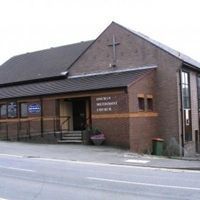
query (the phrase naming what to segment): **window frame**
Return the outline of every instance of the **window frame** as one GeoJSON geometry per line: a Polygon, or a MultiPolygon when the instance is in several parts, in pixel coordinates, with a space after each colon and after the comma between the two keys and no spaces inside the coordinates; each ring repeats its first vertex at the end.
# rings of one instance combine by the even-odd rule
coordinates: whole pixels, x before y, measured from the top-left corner
{"type": "Polygon", "coordinates": [[[137,98],[138,100],[138,108],[139,112],[145,112],[145,98],[143,97],[139,97],[137,98]],[[141,105],[141,101],[143,101],[142,103],[141,105]],[[142,108],[141,106],[142,104],[142,108]]]}
{"type": "MultiPolygon", "coordinates": [[[[18,118],[18,105],[17,101],[9,101],[11,102],[7,102],[7,118],[11,119],[18,118]],[[9,114],[9,104],[12,104],[11,103],[15,104],[15,113],[14,111],[15,115],[14,116],[10,115],[9,114]]],[[[11,106],[12,105],[10,105],[10,106],[11,106]]]]}
{"type": "Polygon", "coordinates": [[[7,103],[1,103],[0,106],[0,119],[7,119],[7,103]],[[5,111],[6,111],[5,115],[2,115],[2,106],[5,106],[5,111]]]}
{"type": "Polygon", "coordinates": [[[198,74],[197,77],[197,94],[198,108],[199,113],[200,111],[200,74],[198,74]]]}
{"type": "Polygon", "coordinates": [[[181,82],[182,100],[183,113],[184,125],[184,140],[187,142],[189,142],[193,140],[192,131],[192,122],[191,105],[191,91],[190,76],[190,72],[186,70],[182,70],[181,75],[181,82]],[[184,92],[184,88],[187,88],[187,92],[186,89],[184,92]],[[186,75],[187,73],[187,78],[186,78],[185,74],[186,75]],[[185,97],[184,94],[187,94],[185,97]]]}
{"type": "Polygon", "coordinates": [[[26,102],[20,102],[19,107],[19,114],[20,118],[28,118],[28,103],[26,102]],[[22,105],[25,104],[26,104],[26,115],[22,115],[22,105]]]}
{"type": "Polygon", "coordinates": [[[152,112],[154,109],[153,101],[153,97],[148,97],[146,98],[147,106],[147,111],[152,112]],[[149,100],[151,100],[151,104],[149,104],[149,100]],[[149,106],[150,105],[152,106],[149,106]]]}
{"type": "Polygon", "coordinates": [[[191,109],[191,96],[190,91],[191,93],[190,89],[191,91],[190,86],[190,75],[188,71],[183,70],[181,74],[181,87],[182,91],[183,103],[183,108],[186,109],[191,109]],[[188,89],[184,91],[183,88],[185,88],[182,86],[186,86],[185,87],[186,88],[188,89]],[[187,77],[186,79],[186,76],[183,76],[183,74],[188,76],[187,77]],[[185,99],[186,99],[188,100],[186,104],[185,101],[186,103],[185,99]],[[186,95],[184,94],[188,93],[188,95],[186,95]],[[188,106],[187,104],[188,102],[188,106]],[[187,80],[187,83],[186,81],[187,80]]]}

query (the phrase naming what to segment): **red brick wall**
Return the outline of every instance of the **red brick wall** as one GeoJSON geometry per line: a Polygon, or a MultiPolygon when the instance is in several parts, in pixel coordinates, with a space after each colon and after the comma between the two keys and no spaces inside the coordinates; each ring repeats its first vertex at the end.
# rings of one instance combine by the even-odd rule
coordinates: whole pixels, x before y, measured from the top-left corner
{"type": "Polygon", "coordinates": [[[156,130],[157,128],[157,118],[155,117],[139,117],[137,118],[131,118],[130,121],[130,150],[135,152],[144,153],[151,153],[152,147],[152,138],[154,138],[157,134],[156,130]]]}
{"type": "MultiPolygon", "coordinates": [[[[148,74],[145,75],[145,76],[130,87],[129,88],[129,108],[130,112],[138,112],[138,116],[136,117],[130,117],[130,130],[129,128],[130,136],[130,148],[132,151],[141,152],[151,152],[151,146],[152,146],[151,142],[153,137],[159,136],[157,130],[157,116],[152,115],[152,113],[147,110],[147,95],[151,95],[153,98],[153,111],[155,114],[156,110],[155,103],[156,99],[155,92],[155,76],[156,70],[154,70],[148,74]],[[145,103],[145,111],[143,112],[139,111],[138,100],[138,94],[140,95],[144,95],[145,103]],[[145,113],[147,116],[142,115],[145,113]]],[[[158,115],[159,117],[159,112],[158,115]]]]}
{"type": "Polygon", "coordinates": [[[179,83],[177,78],[179,74],[179,69],[181,66],[181,62],[168,54],[163,52],[164,51],[160,51],[158,57],[158,67],[156,71],[156,76],[155,83],[156,87],[155,90],[156,102],[155,100],[156,109],[159,113],[158,124],[158,133],[166,140],[173,138],[171,137],[175,138],[179,143],[179,114],[180,106],[179,108],[178,96],[180,95],[178,92],[179,83]]]}
{"type": "Polygon", "coordinates": [[[92,119],[92,125],[95,127],[99,128],[105,134],[106,140],[106,144],[110,145],[121,146],[119,147],[129,148],[129,122],[128,118],[113,118],[109,119],[106,118],[102,119],[92,119]]]}

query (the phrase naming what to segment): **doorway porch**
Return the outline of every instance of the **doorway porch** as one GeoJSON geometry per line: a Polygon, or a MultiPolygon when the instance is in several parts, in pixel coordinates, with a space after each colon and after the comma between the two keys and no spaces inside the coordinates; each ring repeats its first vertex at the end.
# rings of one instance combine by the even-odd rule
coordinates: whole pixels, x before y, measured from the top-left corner
{"type": "Polygon", "coordinates": [[[81,143],[82,141],[82,133],[91,123],[91,113],[90,98],[69,98],[67,99],[59,100],[60,126],[60,134],[61,134],[59,142],[74,143],[81,143]]]}

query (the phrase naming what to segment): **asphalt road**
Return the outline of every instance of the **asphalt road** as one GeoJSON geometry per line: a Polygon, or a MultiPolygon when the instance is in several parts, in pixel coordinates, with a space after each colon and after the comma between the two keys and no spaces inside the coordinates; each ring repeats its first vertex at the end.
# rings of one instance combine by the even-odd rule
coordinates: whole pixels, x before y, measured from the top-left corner
{"type": "Polygon", "coordinates": [[[48,200],[100,200],[108,200],[112,199],[117,200],[158,199],[165,200],[178,199],[176,200],[191,199],[196,200],[200,198],[200,171],[195,171],[169,170],[145,168],[139,167],[92,163],[84,162],[59,160],[40,158],[4,155],[0,155],[0,200],[6,199],[11,200],[31,200],[35,199],[48,200]]]}

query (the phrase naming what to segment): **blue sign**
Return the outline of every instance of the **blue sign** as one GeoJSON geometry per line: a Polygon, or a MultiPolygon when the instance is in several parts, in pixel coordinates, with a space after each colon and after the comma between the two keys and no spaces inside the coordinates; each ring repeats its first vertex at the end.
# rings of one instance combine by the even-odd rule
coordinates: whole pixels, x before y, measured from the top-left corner
{"type": "Polygon", "coordinates": [[[41,109],[41,108],[40,104],[34,103],[35,104],[30,104],[28,107],[28,112],[31,113],[35,114],[36,113],[40,113],[41,109]]]}

